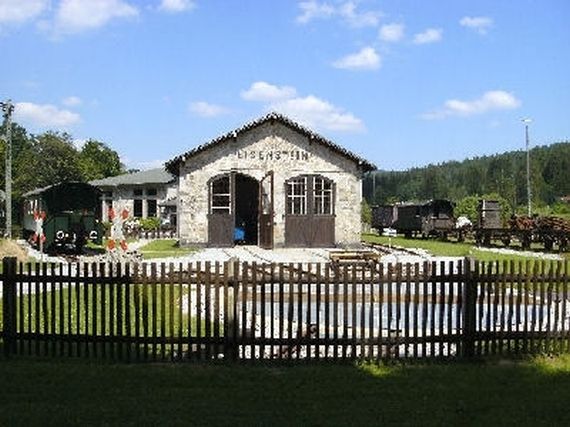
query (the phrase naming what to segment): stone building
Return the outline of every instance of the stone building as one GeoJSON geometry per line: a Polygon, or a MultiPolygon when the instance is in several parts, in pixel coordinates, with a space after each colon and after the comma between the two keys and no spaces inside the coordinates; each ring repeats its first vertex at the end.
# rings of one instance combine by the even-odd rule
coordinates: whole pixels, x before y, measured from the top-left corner
{"type": "Polygon", "coordinates": [[[101,217],[103,221],[108,221],[109,208],[121,209],[126,208],[132,217],[137,218],[159,217],[172,226],[176,227],[176,217],[177,195],[178,190],[176,177],[162,168],[148,170],[91,181],[90,184],[102,190],[101,205],[101,217]]]}
{"type": "Polygon", "coordinates": [[[361,181],[363,173],[375,169],[374,165],[282,115],[271,113],[168,161],[165,168],[178,178],[178,232],[181,244],[194,245],[229,246],[239,243],[258,245],[265,248],[282,247],[314,247],[355,246],[360,243],[361,223],[361,181]]]}

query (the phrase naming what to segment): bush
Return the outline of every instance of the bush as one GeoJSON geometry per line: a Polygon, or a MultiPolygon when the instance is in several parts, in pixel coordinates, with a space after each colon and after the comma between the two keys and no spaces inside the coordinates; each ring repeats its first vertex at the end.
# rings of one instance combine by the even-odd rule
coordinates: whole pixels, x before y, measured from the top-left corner
{"type": "Polygon", "coordinates": [[[372,210],[370,206],[366,201],[367,200],[362,200],[361,207],[361,219],[362,223],[367,225],[371,225],[372,219],[372,210]]]}
{"type": "Polygon", "coordinates": [[[140,225],[143,231],[149,231],[158,229],[160,226],[160,219],[158,218],[142,218],[144,219],[140,219],[140,225]]]}

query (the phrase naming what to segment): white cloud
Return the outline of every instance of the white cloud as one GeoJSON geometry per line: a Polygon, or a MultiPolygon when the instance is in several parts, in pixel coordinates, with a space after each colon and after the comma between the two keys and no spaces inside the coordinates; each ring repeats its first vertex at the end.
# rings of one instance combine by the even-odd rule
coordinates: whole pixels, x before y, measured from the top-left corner
{"type": "Polygon", "coordinates": [[[489,17],[471,17],[465,16],[459,21],[460,25],[474,30],[483,35],[487,33],[488,29],[492,27],[493,23],[493,19],[489,17]]]}
{"type": "Polygon", "coordinates": [[[24,22],[35,18],[41,14],[48,6],[48,0],[0,0],[0,24],[7,23],[20,24],[24,22]]]}
{"type": "Polygon", "coordinates": [[[334,62],[333,65],[336,68],[352,70],[374,70],[380,68],[381,64],[381,59],[373,47],[365,47],[356,53],[348,55],[334,62]]]}
{"type": "Polygon", "coordinates": [[[110,21],[117,18],[128,18],[137,16],[139,12],[137,8],[122,0],[62,0],[56,12],[55,21],[53,24],[53,29],[56,34],[65,34],[78,33],[84,31],[101,27],[105,25],[110,21]]]}
{"type": "Polygon", "coordinates": [[[196,5],[194,1],[190,0],[161,0],[161,5],[160,3],[159,9],[167,12],[175,13],[187,11],[194,9],[196,5]]]}
{"type": "Polygon", "coordinates": [[[334,7],[329,4],[325,3],[321,3],[315,0],[300,2],[298,5],[302,12],[301,14],[296,17],[296,21],[301,24],[306,24],[315,19],[323,19],[331,17],[335,14],[336,11],[334,7]]]}
{"type": "Polygon", "coordinates": [[[350,25],[354,27],[362,27],[377,26],[381,15],[379,12],[373,11],[359,12],[356,10],[357,6],[355,2],[349,1],[342,4],[338,7],[338,14],[350,25]]]}
{"type": "Polygon", "coordinates": [[[296,23],[305,24],[317,19],[327,19],[337,17],[349,25],[357,28],[362,27],[377,26],[382,13],[375,11],[357,11],[357,2],[353,1],[346,1],[336,5],[329,3],[316,0],[300,1],[298,5],[301,10],[301,14],[296,17],[296,23]]]}
{"type": "Polygon", "coordinates": [[[330,103],[312,95],[303,97],[298,96],[295,88],[288,86],[277,86],[264,82],[256,82],[246,91],[242,91],[242,98],[252,101],[258,101],[264,103],[266,109],[280,112],[303,124],[316,129],[351,132],[363,131],[365,127],[362,120],[334,105],[330,103]]]}
{"type": "Polygon", "coordinates": [[[271,105],[271,109],[280,112],[305,125],[312,128],[335,131],[354,132],[363,131],[365,128],[363,121],[352,114],[341,109],[323,100],[312,95],[304,97],[299,97],[287,100],[271,105]]]}
{"type": "Polygon", "coordinates": [[[201,117],[211,118],[220,116],[228,113],[230,111],[224,107],[219,105],[213,104],[203,101],[197,101],[190,104],[189,109],[190,112],[201,117]]]}
{"type": "Polygon", "coordinates": [[[379,31],[379,38],[386,42],[397,42],[401,40],[404,36],[404,32],[405,26],[402,24],[393,23],[391,24],[387,24],[382,26],[379,31]]]}
{"type": "Polygon", "coordinates": [[[426,44],[438,42],[442,39],[443,30],[438,28],[427,28],[424,32],[416,34],[414,37],[414,44],[426,44]]]}
{"type": "Polygon", "coordinates": [[[150,160],[132,160],[127,157],[121,157],[120,158],[122,163],[127,166],[127,169],[135,169],[143,171],[146,170],[159,168],[163,168],[167,160],[162,159],[150,160]]]}
{"type": "Polygon", "coordinates": [[[62,109],[50,104],[45,104],[41,105],[28,102],[20,102],[15,104],[15,111],[14,115],[17,120],[30,123],[37,126],[44,127],[66,127],[78,123],[81,119],[79,114],[66,110],[62,109]]]}
{"type": "Polygon", "coordinates": [[[263,81],[259,81],[254,83],[246,90],[241,92],[241,97],[246,100],[250,101],[273,102],[296,97],[296,88],[289,86],[276,86],[263,81]]]}
{"type": "Polygon", "coordinates": [[[85,145],[87,143],[88,139],[81,138],[77,138],[72,140],[73,145],[74,145],[77,150],[81,151],[85,145]]]}
{"type": "Polygon", "coordinates": [[[513,94],[502,90],[487,91],[479,98],[474,100],[466,101],[456,99],[452,99],[445,101],[444,106],[437,110],[421,115],[425,119],[441,119],[450,116],[457,116],[466,117],[474,115],[486,113],[490,111],[501,110],[509,110],[518,108],[521,104],[520,100],[516,98],[513,94]]]}
{"type": "Polygon", "coordinates": [[[75,96],[69,96],[62,100],[62,104],[68,107],[78,106],[82,104],[82,100],[79,97],[75,96]]]}

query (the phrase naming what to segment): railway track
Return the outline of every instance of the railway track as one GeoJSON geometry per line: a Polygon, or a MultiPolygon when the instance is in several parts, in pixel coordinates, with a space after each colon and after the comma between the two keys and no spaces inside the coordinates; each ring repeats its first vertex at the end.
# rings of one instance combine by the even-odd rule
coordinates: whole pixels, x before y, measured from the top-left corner
{"type": "Polygon", "coordinates": [[[372,249],[378,252],[382,255],[390,255],[400,253],[413,256],[417,256],[423,258],[427,258],[425,253],[409,248],[389,246],[384,244],[376,243],[362,242],[363,245],[372,249]]]}

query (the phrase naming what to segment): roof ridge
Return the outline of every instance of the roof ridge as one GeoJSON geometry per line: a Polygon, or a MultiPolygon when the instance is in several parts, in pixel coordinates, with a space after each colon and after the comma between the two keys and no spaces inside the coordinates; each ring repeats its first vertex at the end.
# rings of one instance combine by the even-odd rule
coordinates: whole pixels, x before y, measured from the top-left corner
{"type": "Polygon", "coordinates": [[[255,127],[259,126],[268,121],[273,120],[278,120],[287,125],[303,133],[307,134],[310,138],[318,141],[324,145],[351,159],[356,162],[367,170],[373,170],[377,167],[362,157],[333,142],[327,138],[281,113],[273,110],[260,117],[249,121],[231,131],[221,134],[205,143],[201,144],[186,152],[173,158],[165,163],[166,170],[177,175],[176,165],[194,155],[206,150],[215,145],[230,138],[235,138],[240,134],[255,127]]]}

